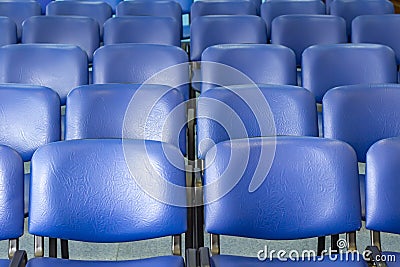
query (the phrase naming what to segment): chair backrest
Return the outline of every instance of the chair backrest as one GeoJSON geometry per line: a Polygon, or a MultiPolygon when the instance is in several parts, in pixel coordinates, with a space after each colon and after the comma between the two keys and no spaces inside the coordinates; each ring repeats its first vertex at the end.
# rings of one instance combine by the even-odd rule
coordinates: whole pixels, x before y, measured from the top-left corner
{"type": "Polygon", "coordinates": [[[277,17],[272,21],[271,34],[271,43],[283,45],[291,49],[295,52],[297,65],[301,65],[301,55],[305,49],[312,45],[319,44],[324,44],[347,43],[346,25],[344,19],[339,17],[326,15],[283,15],[278,17],[277,17]]]}
{"type": "Polygon", "coordinates": [[[180,30],[179,25],[175,19],[170,17],[139,16],[129,16],[125,17],[114,17],[108,20],[104,25],[104,45],[119,43],[150,43],[172,45],[180,47],[181,46],[180,37],[180,30]]]}
{"type": "Polygon", "coordinates": [[[97,84],[110,83],[133,83],[140,84],[144,83],[165,85],[179,89],[185,99],[188,99],[189,67],[187,53],[180,48],[173,46],[153,44],[114,44],[104,46],[98,49],[94,54],[93,67],[93,83],[97,84]]]}
{"type": "Polygon", "coordinates": [[[74,16],[36,16],[26,19],[23,25],[22,43],[42,43],[65,44],[69,44],[78,46],[87,53],[88,60],[92,61],[94,52],[100,45],[99,25],[94,19],[88,17],[74,16]]]}
{"type": "Polygon", "coordinates": [[[282,15],[295,14],[325,14],[325,6],[323,2],[319,0],[300,0],[296,1],[286,0],[280,1],[266,1],[261,4],[261,16],[265,21],[267,26],[268,36],[269,38],[271,33],[272,22],[275,18],[282,15]]]}
{"type": "Polygon", "coordinates": [[[124,1],[122,0],[106,0],[102,1],[94,0],[68,0],[66,1],[71,1],[88,2],[95,2],[93,3],[103,2],[107,4],[111,7],[113,13],[117,12],[116,11],[116,8],[121,1],[124,1]]]}
{"type": "Polygon", "coordinates": [[[400,100],[400,85],[396,84],[384,84],[380,85],[362,85],[342,86],[329,91],[323,98],[323,121],[324,137],[336,139],[344,141],[353,146],[360,162],[365,162],[365,158],[367,151],[372,144],[379,140],[400,135],[400,108],[398,104],[400,100]]]}
{"type": "Polygon", "coordinates": [[[219,88],[211,89],[201,94],[198,100],[197,125],[198,158],[204,159],[207,152],[213,145],[226,140],[266,136],[283,135],[306,136],[318,136],[317,117],[316,105],[314,97],[309,91],[303,88],[294,86],[263,85],[259,87],[248,85],[246,86],[237,86],[226,88],[219,88]]]}
{"type": "Polygon", "coordinates": [[[397,64],[400,64],[400,39],[397,34],[397,30],[399,29],[400,25],[400,14],[388,14],[384,15],[365,15],[359,16],[353,20],[352,25],[352,43],[374,43],[386,45],[392,48],[396,54],[397,64]]]}
{"type": "Polygon", "coordinates": [[[0,39],[0,46],[1,46],[9,44],[13,44],[17,43],[17,30],[16,25],[14,21],[8,17],[5,17],[1,16],[0,19],[0,28],[1,32],[0,39]]]}
{"type": "Polygon", "coordinates": [[[112,16],[112,8],[106,3],[101,1],[97,2],[79,1],[54,1],[49,3],[46,10],[46,15],[57,15],[74,16],[72,15],[79,16],[85,16],[90,17],[94,19],[98,22],[100,31],[100,36],[103,37],[103,26],[104,22],[112,16]]]}
{"type": "Polygon", "coordinates": [[[66,140],[75,139],[100,138],[111,138],[142,139],[160,141],[172,144],[181,148],[183,153],[185,153],[186,140],[186,111],[183,96],[179,91],[162,85],[112,84],[94,84],[79,87],[70,92],[67,98],[66,111],[66,140]]]}
{"type": "Polygon", "coordinates": [[[263,44],[267,43],[266,29],[265,24],[261,18],[253,15],[214,15],[212,16],[202,16],[193,20],[191,24],[191,37],[190,56],[192,61],[199,61],[202,53],[207,47],[219,44],[263,44]]]}
{"type": "Polygon", "coordinates": [[[399,225],[400,217],[400,211],[397,204],[400,200],[399,191],[398,168],[400,160],[400,139],[397,137],[381,140],[371,146],[367,153],[366,166],[366,178],[365,182],[366,186],[366,228],[372,230],[400,234],[400,229],[399,225]]]}
{"type": "Polygon", "coordinates": [[[295,54],[288,48],[280,45],[260,44],[226,44],[224,45],[217,45],[209,47],[204,51],[201,58],[202,62],[201,70],[202,84],[201,92],[203,92],[215,86],[222,86],[246,84],[256,83],[257,84],[270,84],[297,85],[295,54]]]}
{"type": "Polygon", "coordinates": [[[191,11],[191,21],[200,16],[215,15],[257,15],[257,11],[256,7],[253,2],[249,1],[233,0],[225,1],[227,0],[219,1],[200,1],[195,1],[192,6],[191,11]]]}
{"type": "Polygon", "coordinates": [[[284,239],[297,239],[356,231],[361,227],[361,215],[359,186],[356,156],[353,149],[346,143],[334,140],[312,137],[272,137],[268,138],[255,138],[226,141],[215,145],[207,154],[205,160],[204,186],[205,208],[205,228],[208,233],[277,240],[284,239]],[[260,182],[258,188],[252,188],[255,181],[260,182]]]}
{"type": "Polygon", "coordinates": [[[37,150],[32,159],[30,210],[29,215],[29,232],[35,235],[55,237],[90,242],[120,242],[140,240],[183,233],[186,229],[186,208],[163,202],[158,198],[163,194],[163,198],[169,201],[186,201],[185,191],[165,191],[165,184],[170,183],[178,187],[185,187],[184,157],[175,146],[159,142],[138,140],[98,139],[96,140],[74,140],[54,143],[44,146],[37,150]]]}
{"type": "Polygon", "coordinates": [[[5,46],[0,48],[0,61],[3,63],[0,67],[0,83],[20,83],[45,86],[50,88],[57,92],[61,99],[61,104],[65,104],[66,97],[69,91],[78,86],[83,85],[88,83],[88,63],[86,53],[79,48],[71,45],[39,44],[15,44],[5,46]]]}
{"type": "Polygon", "coordinates": [[[8,146],[0,145],[0,186],[2,192],[0,196],[0,204],[1,208],[0,213],[0,240],[11,239],[16,239],[23,235],[24,231],[24,169],[23,162],[19,154],[8,146]]]}
{"type": "Polygon", "coordinates": [[[302,86],[314,93],[317,102],[321,102],[324,94],[331,88],[344,85],[376,83],[397,83],[397,68],[395,54],[392,49],[386,46],[375,44],[328,44],[326,45],[315,45],[308,48],[303,52],[302,59],[302,86]]]}
{"type": "Polygon", "coordinates": [[[352,31],[351,27],[352,23],[352,20],[358,16],[363,15],[373,14],[377,15],[382,14],[390,14],[394,13],[394,6],[390,1],[386,0],[367,0],[363,1],[353,0],[334,0],[330,5],[330,14],[337,16],[343,17],[346,21],[347,34],[350,38],[352,31]]]}
{"type": "Polygon", "coordinates": [[[21,38],[22,28],[22,24],[24,20],[32,16],[37,16],[41,15],[41,7],[39,3],[35,1],[0,1],[0,16],[6,16],[12,19],[15,23],[17,27],[17,34],[18,38],[21,38]]]}

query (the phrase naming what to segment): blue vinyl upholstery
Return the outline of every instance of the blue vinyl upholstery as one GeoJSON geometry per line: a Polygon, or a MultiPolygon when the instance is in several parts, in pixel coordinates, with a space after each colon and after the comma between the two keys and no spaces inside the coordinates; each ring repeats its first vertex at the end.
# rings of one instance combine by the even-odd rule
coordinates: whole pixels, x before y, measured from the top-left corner
{"type": "Polygon", "coordinates": [[[192,6],[191,11],[191,21],[200,16],[215,15],[257,15],[257,9],[252,1],[244,1],[231,0],[227,1],[195,1],[192,6]]]}
{"type": "Polygon", "coordinates": [[[324,94],[331,88],[344,85],[378,83],[397,83],[397,67],[395,55],[392,49],[386,46],[375,44],[328,44],[326,45],[315,45],[310,47],[305,50],[302,56],[302,86],[314,93],[317,102],[321,102],[324,94]]]}
{"type": "MultiPolygon", "coordinates": [[[[121,1],[124,1],[122,0],[106,0],[102,1],[94,0],[79,0],[77,1],[79,2],[92,2],[96,3],[103,2],[110,6],[112,10],[113,13],[117,12],[116,11],[116,9],[118,5],[121,1]]],[[[76,1],[78,0],[68,0],[69,1],[76,1]]]]}
{"type": "Polygon", "coordinates": [[[17,43],[17,30],[16,25],[14,21],[8,17],[0,17],[0,27],[1,31],[0,40],[0,46],[17,43]]]}
{"type": "Polygon", "coordinates": [[[192,61],[200,61],[202,52],[208,47],[219,44],[263,44],[267,43],[266,27],[264,21],[259,17],[251,15],[213,15],[211,16],[202,16],[193,20],[191,24],[191,39],[190,56],[192,61]]]}
{"type": "Polygon", "coordinates": [[[309,91],[303,88],[292,86],[263,85],[258,87],[254,86],[240,86],[225,88],[219,88],[211,89],[201,94],[198,100],[197,125],[198,157],[203,160],[206,153],[214,144],[231,139],[249,138],[254,137],[277,135],[318,136],[317,123],[317,116],[316,105],[314,97],[309,91]]]}
{"type": "Polygon", "coordinates": [[[288,48],[280,45],[260,44],[226,44],[222,45],[211,46],[204,51],[201,58],[202,62],[201,73],[203,83],[202,84],[201,91],[203,92],[215,86],[222,86],[246,84],[254,83],[259,84],[268,84],[297,85],[295,54],[288,48]],[[207,62],[214,62],[219,64],[211,64],[207,62]]]}
{"type": "Polygon", "coordinates": [[[14,45],[8,45],[0,48],[0,61],[3,63],[0,67],[0,83],[20,83],[45,86],[51,88],[59,94],[61,100],[61,104],[65,104],[66,97],[69,91],[74,88],[88,83],[88,63],[86,53],[76,46],[56,44],[18,44],[14,45]]]}
{"type": "Polygon", "coordinates": [[[174,18],[170,17],[140,16],[128,16],[124,17],[115,17],[108,20],[104,25],[104,45],[119,43],[150,43],[172,45],[180,47],[181,46],[180,37],[180,27],[178,23],[174,18]]]}
{"type": "Polygon", "coordinates": [[[66,114],[66,140],[73,139],[100,138],[124,138],[153,140],[166,142],[182,148],[183,153],[185,153],[186,139],[186,111],[183,96],[178,90],[160,85],[96,84],[79,87],[73,90],[67,97],[66,114]]]}
{"type": "Polygon", "coordinates": [[[272,21],[271,34],[271,43],[283,45],[291,49],[295,52],[297,65],[301,65],[301,58],[303,51],[311,45],[320,44],[324,44],[347,43],[346,24],[343,18],[325,15],[291,15],[283,15],[276,18],[272,21]]]}
{"type": "Polygon", "coordinates": [[[98,23],[93,19],[88,17],[74,16],[37,16],[28,18],[23,24],[22,43],[42,43],[65,44],[69,44],[78,46],[87,53],[88,60],[92,61],[94,52],[100,45],[100,36],[98,23]]]}
{"type": "Polygon", "coordinates": [[[115,44],[103,46],[94,53],[93,68],[93,83],[97,84],[110,83],[143,83],[160,84],[178,88],[186,100],[188,98],[189,68],[188,61],[188,57],[185,51],[178,47],[172,46],[153,44],[115,44]]]}

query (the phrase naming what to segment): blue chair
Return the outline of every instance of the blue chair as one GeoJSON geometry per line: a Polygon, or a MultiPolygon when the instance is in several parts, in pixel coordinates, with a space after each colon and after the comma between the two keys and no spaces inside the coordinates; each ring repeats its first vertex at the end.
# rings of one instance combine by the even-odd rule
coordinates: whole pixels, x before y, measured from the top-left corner
{"type": "Polygon", "coordinates": [[[114,17],[108,20],[104,25],[104,45],[119,43],[150,43],[170,45],[181,47],[180,34],[180,28],[178,23],[174,18],[168,17],[142,16],[128,16],[126,17],[114,17]]]}
{"type": "Polygon", "coordinates": [[[88,83],[88,63],[86,53],[76,46],[55,44],[16,44],[4,46],[0,48],[0,60],[2,63],[0,69],[0,83],[19,83],[45,86],[51,88],[59,94],[61,100],[61,104],[64,105],[68,92],[79,85],[83,85],[88,83]]]}
{"type": "Polygon", "coordinates": [[[115,15],[116,9],[117,7],[120,2],[124,0],[106,0],[102,1],[94,0],[68,0],[66,1],[71,1],[88,2],[95,2],[93,3],[103,2],[107,4],[112,8],[112,11],[115,15]]]}
{"type": "Polygon", "coordinates": [[[226,44],[224,45],[217,45],[209,47],[204,51],[201,58],[202,62],[201,70],[202,84],[201,91],[204,92],[209,89],[216,86],[224,86],[256,83],[257,84],[297,85],[295,54],[288,48],[280,45],[260,44],[226,44]]]}
{"type": "Polygon", "coordinates": [[[375,44],[328,44],[326,45],[315,45],[308,48],[303,52],[302,59],[302,83],[303,87],[313,92],[318,103],[320,103],[325,93],[332,88],[337,86],[358,84],[381,83],[397,83],[397,67],[395,55],[392,49],[386,46],[375,44]]]}
{"type": "Polygon", "coordinates": [[[16,24],[8,17],[0,17],[0,28],[2,33],[0,36],[0,46],[17,43],[17,31],[16,24]]]}
{"type": "Polygon", "coordinates": [[[116,83],[157,84],[166,85],[170,87],[178,88],[184,97],[184,99],[188,99],[189,67],[187,54],[180,48],[173,46],[153,44],[115,44],[103,46],[94,53],[93,68],[93,84],[116,83]]]}
{"type": "Polygon", "coordinates": [[[303,88],[299,87],[284,85],[263,85],[257,86],[246,85],[224,88],[214,88],[202,93],[198,99],[197,126],[198,158],[204,159],[207,153],[213,145],[231,139],[251,138],[256,137],[282,135],[305,136],[318,136],[316,103],[312,94],[303,88]]]}
{"type": "Polygon", "coordinates": [[[62,44],[69,44],[79,46],[87,55],[90,62],[92,61],[94,52],[100,45],[99,25],[94,19],[88,17],[68,16],[36,16],[26,19],[23,25],[22,43],[39,43],[62,44]]]}
{"type": "Polygon", "coordinates": [[[394,13],[394,6],[390,1],[386,0],[368,0],[364,1],[352,0],[334,0],[330,5],[330,14],[333,15],[343,17],[346,21],[347,33],[350,41],[352,31],[351,27],[353,19],[361,15],[373,15],[390,14],[394,13]]]}
{"type": "MultiPolygon", "coordinates": [[[[45,257],[38,257],[30,260],[26,266],[32,267],[39,266],[161,266],[185,267],[181,254],[180,241],[181,234],[186,231],[186,208],[180,205],[186,202],[184,159],[178,148],[169,144],[153,141],[108,139],[99,139],[95,140],[74,140],[55,143],[41,147],[34,155],[32,161],[32,176],[29,223],[29,232],[34,235],[37,242],[44,236],[55,237],[78,241],[104,243],[134,241],[166,236],[174,236],[174,255],[127,261],[92,261],[70,260],[45,257]],[[166,190],[165,183],[169,183],[182,190],[166,190]]],[[[40,246],[36,242],[39,254],[40,246]]]]}
{"type": "Polygon", "coordinates": [[[267,26],[268,38],[269,40],[271,35],[272,21],[277,17],[282,15],[297,14],[321,14],[319,15],[325,14],[325,6],[323,2],[319,0],[301,0],[297,1],[285,0],[280,1],[267,1],[261,4],[261,16],[265,21],[267,26]]]}
{"type": "Polygon", "coordinates": [[[14,21],[16,25],[17,29],[17,36],[19,40],[21,38],[22,30],[22,24],[24,20],[32,16],[37,16],[41,15],[41,7],[39,3],[35,1],[0,1],[0,16],[4,16],[8,17],[14,21]]]}
{"type": "Polygon", "coordinates": [[[233,0],[213,1],[206,1],[202,0],[200,1],[196,1],[192,4],[191,13],[191,19],[193,20],[199,16],[216,15],[257,15],[257,8],[252,1],[233,0]]]}
{"type": "Polygon", "coordinates": [[[311,137],[267,137],[226,141],[217,144],[206,154],[204,180],[205,220],[206,231],[211,234],[211,258],[205,249],[201,249],[202,266],[228,266],[232,267],[247,266],[335,266],[368,266],[359,254],[360,260],[343,257],[332,260],[325,256],[294,259],[288,257],[284,263],[277,258],[271,259],[268,254],[265,259],[220,254],[219,235],[224,235],[273,240],[293,240],[348,232],[350,249],[355,250],[355,233],[361,226],[360,196],[358,191],[359,185],[357,174],[357,160],[353,149],[346,143],[334,140],[311,137]]]}
{"type": "Polygon", "coordinates": [[[73,16],[86,16],[94,19],[98,22],[100,31],[100,37],[103,38],[103,25],[106,20],[112,17],[112,8],[106,3],[101,1],[97,2],[81,1],[53,1],[47,5],[46,11],[46,15],[50,15],[52,16],[56,15],[73,16]]]}

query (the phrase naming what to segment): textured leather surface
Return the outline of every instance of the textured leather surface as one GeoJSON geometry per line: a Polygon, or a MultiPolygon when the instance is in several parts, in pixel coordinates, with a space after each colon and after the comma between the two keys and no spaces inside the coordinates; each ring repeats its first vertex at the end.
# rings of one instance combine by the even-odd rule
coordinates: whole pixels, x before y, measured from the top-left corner
{"type": "Polygon", "coordinates": [[[24,161],[29,161],[34,151],[39,147],[47,143],[60,140],[60,101],[58,95],[53,91],[48,88],[37,86],[11,84],[9,85],[0,85],[0,144],[9,146],[16,150],[22,157],[24,161]]]}
{"type": "Polygon", "coordinates": [[[322,44],[347,43],[346,25],[344,19],[339,17],[326,15],[283,15],[276,18],[272,21],[271,36],[271,43],[283,45],[290,48],[295,52],[297,65],[301,65],[301,56],[303,51],[309,46],[317,44],[322,44]]]}
{"type": "Polygon", "coordinates": [[[76,46],[56,44],[17,44],[15,45],[8,45],[0,48],[0,61],[4,63],[0,67],[0,83],[20,83],[38,85],[49,87],[58,93],[61,99],[61,104],[65,104],[65,100],[67,95],[70,90],[80,85],[88,84],[88,65],[86,53],[76,46]]]}
{"type": "Polygon", "coordinates": [[[1,31],[0,40],[0,46],[1,46],[9,44],[17,43],[17,30],[15,22],[8,17],[0,17],[0,27],[1,31]]]}
{"type": "Polygon", "coordinates": [[[321,14],[321,15],[325,14],[325,6],[323,2],[319,0],[301,0],[297,1],[267,1],[261,4],[261,16],[266,23],[267,27],[268,37],[270,37],[272,21],[275,18],[282,15],[295,14],[321,14]]]}
{"type": "Polygon", "coordinates": [[[400,85],[394,84],[386,84],[381,85],[356,85],[339,87],[329,91],[325,96],[323,100],[323,113],[324,137],[338,139],[348,143],[355,149],[359,162],[365,162],[365,158],[367,151],[372,144],[381,139],[398,136],[400,135],[400,108],[399,104],[400,98],[400,85]]]}
{"type": "Polygon", "coordinates": [[[52,16],[37,16],[26,19],[23,25],[22,43],[46,43],[65,44],[69,44],[78,46],[87,53],[89,61],[92,61],[94,51],[100,46],[99,24],[93,19],[88,17],[74,16],[52,16]]]}
{"type": "Polygon", "coordinates": [[[219,44],[243,44],[247,43],[258,44],[256,43],[262,44],[267,43],[266,32],[266,28],[265,24],[261,18],[253,15],[215,15],[211,16],[203,16],[192,20],[191,27],[191,40],[190,55],[192,61],[199,61],[202,53],[207,47],[219,44]]]}
{"type": "Polygon", "coordinates": [[[218,143],[226,140],[253,137],[276,135],[285,135],[318,136],[316,103],[312,94],[303,88],[292,86],[281,86],[266,85],[258,87],[240,86],[227,89],[221,88],[211,89],[201,94],[198,100],[197,122],[198,150],[199,158],[204,159],[206,153],[214,143],[218,143]],[[274,123],[273,128],[268,124],[274,123]]]}
{"type": "Polygon", "coordinates": [[[43,146],[36,151],[31,161],[31,191],[29,213],[29,233],[37,235],[91,242],[119,242],[132,241],[183,233],[186,229],[186,209],[162,203],[143,189],[143,184],[138,184],[139,178],[142,183],[146,180],[151,184],[152,192],[162,196],[169,201],[175,200],[181,203],[186,199],[185,191],[165,191],[166,183],[171,183],[178,186],[185,186],[184,158],[176,147],[168,144],[154,141],[106,139],[90,140],[86,139],[58,142],[43,146]]]}
{"type": "Polygon", "coordinates": [[[114,44],[101,47],[94,53],[93,68],[93,83],[101,84],[106,83],[143,83],[160,84],[172,87],[180,86],[179,89],[186,100],[188,98],[189,68],[188,61],[188,57],[185,51],[180,48],[173,46],[150,44],[114,44]]]}
{"type": "Polygon", "coordinates": [[[374,15],[390,14],[394,13],[394,6],[390,1],[386,0],[368,0],[361,2],[354,0],[340,0],[338,1],[334,0],[330,5],[330,14],[336,16],[343,17],[346,21],[347,32],[348,36],[351,36],[352,30],[351,28],[353,19],[361,15],[376,14],[374,15]]]}
{"type": "Polygon", "coordinates": [[[22,159],[16,151],[6,146],[0,145],[0,193],[0,240],[18,238],[23,234],[24,228],[24,204],[23,200],[24,194],[24,168],[22,159]]]}
{"type": "Polygon", "coordinates": [[[220,63],[218,64],[202,64],[201,70],[202,80],[203,81],[201,91],[204,92],[209,89],[216,86],[221,86],[247,84],[255,83],[258,84],[268,84],[297,85],[295,54],[288,48],[280,45],[258,44],[244,44],[234,45],[224,44],[226,45],[218,45],[207,48],[203,53],[201,58],[203,62],[206,61],[220,63]]]}
{"type": "Polygon", "coordinates": [[[337,86],[358,84],[397,83],[397,67],[395,53],[389,47],[375,44],[329,44],[325,45],[316,45],[308,48],[303,52],[302,59],[302,86],[314,93],[317,102],[321,102],[324,94],[329,90],[337,86]]]}
{"type": "MultiPolygon", "coordinates": [[[[334,140],[312,137],[267,137],[226,141],[216,145],[206,154],[204,181],[206,187],[204,191],[206,202],[222,194],[227,187],[232,185],[233,181],[238,181],[230,192],[205,207],[205,230],[210,233],[267,239],[296,239],[335,234],[358,230],[361,226],[361,215],[357,161],[354,150],[346,143],[334,140]],[[259,163],[261,153],[271,153],[276,143],[276,148],[271,167],[266,177],[259,163]],[[254,191],[250,192],[252,178],[263,181],[259,188],[254,191]]],[[[261,164],[267,164],[263,159],[261,164]]]]}
{"type": "Polygon", "coordinates": [[[107,3],[103,2],[78,1],[77,1],[51,1],[47,6],[46,11],[46,15],[67,15],[85,16],[90,17],[94,19],[98,22],[100,31],[100,36],[103,36],[103,26],[104,22],[112,16],[112,9],[107,3]]]}
{"type": "Polygon", "coordinates": [[[119,138],[142,139],[161,141],[175,145],[182,148],[182,152],[185,153],[186,139],[186,110],[182,94],[178,91],[165,86],[155,85],[102,84],[95,84],[76,88],[67,96],[66,119],[66,139],[107,138],[119,138]]]}
{"type": "Polygon", "coordinates": [[[234,1],[230,0],[230,1],[198,1],[194,2],[191,9],[191,21],[200,16],[215,15],[257,15],[257,11],[256,7],[252,1],[234,1]]]}
{"type": "Polygon", "coordinates": [[[400,200],[399,190],[400,186],[400,182],[398,178],[398,168],[400,160],[400,138],[391,138],[379,141],[372,146],[367,153],[366,168],[366,228],[372,230],[394,233],[400,234],[400,227],[399,223],[400,217],[400,208],[398,204],[400,200]]]}
{"type": "Polygon", "coordinates": [[[400,26],[400,14],[388,14],[384,15],[363,15],[358,17],[353,20],[352,25],[352,43],[376,43],[386,45],[390,47],[395,51],[396,55],[397,63],[400,64],[400,39],[397,34],[398,30],[400,26]]]}
{"type": "Polygon", "coordinates": [[[18,38],[21,38],[22,28],[22,24],[24,20],[32,16],[37,16],[41,15],[41,7],[39,3],[35,1],[0,1],[0,16],[5,16],[10,18],[16,23],[17,29],[17,34],[18,38]]]}
{"type": "Polygon", "coordinates": [[[28,263],[27,267],[40,267],[57,266],[64,267],[62,266],[73,267],[89,266],[98,267],[114,266],[139,267],[152,267],[156,266],[167,267],[185,267],[184,262],[182,257],[176,256],[160,256],[160,257],[144,259],[128,261],[90,261],[74,260],[70,260],[50,258],[37,258],[31,259],[28,263]]]}
{"type": "Polygon", "coordinates": [[[105,45],[117,43],[154,43],[159,44],[172,45],[180,47],[180,29],[179,25],[174,18],[170,17],[135,16],[129,16],[125,17],[115,17],[108,20],[104,25],[104,43],[105,45]]]}

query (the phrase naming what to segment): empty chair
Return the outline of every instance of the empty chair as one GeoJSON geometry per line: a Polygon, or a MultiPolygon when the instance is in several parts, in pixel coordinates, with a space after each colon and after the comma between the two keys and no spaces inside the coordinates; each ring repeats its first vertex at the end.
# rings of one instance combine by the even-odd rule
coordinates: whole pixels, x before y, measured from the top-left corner
{"type": "Polygon", "coordinates": [[[397,83],[397,68],[395,54],[389,47],[377,44],[329,44],[325,45],[315,45],[306,49],[303,53],[302,58],[302,86],[314,93],[317,102],[321,102],[324,94],[331,88],[344,85],[380,83],[397,83]]]}
{"type": "Polygon", "coordinates": [[[251,138],[256,137],[282,135],[305,136],[317,136],[317,114],[315,100],[312,94],[307,90],[301,87],[282,85],[269,85],[257,86],[245,85],[225,88],[214,88],[202,93],[198,100],[197,125],[198,157],[203,160],[207,152],[213,145],[231,139],[251,138]]]}
{"type": "Polygon", "coordinates": [[[69,44],[78,46],[85,51],[88,57],[89,61],[92,61],[94,51],[100,46],[100,40],[98,23],[93,19],[88,17],[68,16],[35,16],[27,19],[23,24],[22,43],[42,43],[65,44],[69,44]]]}
{"type": "Polygon", "coordinates": [[[35,1],[0,1],[0,16],[5,16],[11,18],[15,23],[17,27],[17,36],[20,40],[22,32],[22,24],[24,20],[32,16],[37,16],[41,15],[41,7],[39,3],[35,1]]]}
{"type": "Polygon", "coordinates": [[[268,34],[269,39],[271,35],[272,20],[277,17],[282,15],[295,14],[325,14],[325,6],[323,2],[319,0],[305,0],[293,1],[289,0],[287,1],[284,0],[280,1],[267,1],[261,4],[261,16],[265,21],[267,26],[268,34]]]}
{"type": "Polygon", "coordinates": [[[256,258],[228,255],[220,255],[219,235],[224,235],[273,240],[293,240],[348,232],[350,250],[355,248],[355,233],[361,226],[360,197],[358,190],[357,162],[354,150],[346,143],[334,140],[311,137],[269,137],[226,141],[217,144],[206,154],[205,163],[207,167],[204,174],[205,226],[207,232],[211,234],[211,251],[212,255],[209,259],[208,251],[201,249],[202,266],[269,266],[282,266],[286,264],[293,266],[368,266],[359,254],[359,260],[355,257],[337,257],[335,261],[327,255],[317,257],[299,255],[279,260],[279,255],[265,251],[265,261],[256,258]]]}
{"type": "Polygon", "coordinates": [[[69,0],[67,1],[71,1],[88,2],[95,2],[93,3],[103,2],[107,4],[112,8],[112,12],[114,13],[116,12],[116,8],[118,5],[122,0],[106,0],[102,1],[94,0],[69,0]]]}
{"type": "Polygon", "coordinates": [[[103,37],[103,26],[104,22],[112,16],[112,8],[108,4],[104,2],[74,1],[54,1],[49,3],[46,10],[46,15],[57,15],[74,16],[72,15],[79,16],[85,16],[90,17],[94,19],[98,22],[100,31],[100,36],[103,37]]]}
{"type": "Polygon", "coordinates": [[[172,45],[180,47],[181,44],[180,39],[180,27],[178,23],[174,18],[170,17],[137,16],[129,16],[125,17],[114,17],[108,20],[104,25],[104,45],[119,43],[150,43],[172,45]]]}
{"type": "Polygon", "coordinates": [[[19,83],[45,86],[51,88],[59,94],[61,100],[61,104],[64,105],[68,92],[79,85],[83,85],[88,83],[88,63],[86,53],[76,46],[55,44],[16,44],[4,46],[0,48],[0,60],[2,63],[0,67],[0,83],[19,83]]]}
{"type": "Polygon", "coordinates": [[[224,0],[223,1],[219,0],[220,1],[197,1],[193,3],[191,10],[191,21],[200,16],[213,15],[257,15],[257,9],[255,4],[251,1],[231,0],[228,1],[224,0]]]}
{"type": "MultiPolygon", "coordinates": [[[[347,33],[350,38],[352,32],[351,29],[352,20],[358,16],[363,15],[373,14],[377,15],[384,14],[390,14],[394,13],[394,6],[390,1],[386,0],[368,0],[364,1],[352,0],[334,0],[330,5],[330,14],[337,16],[343,17],[346,21],[347,33]]],[[[348,39],[351,40],[351,38],[348,39]]]]}
{"type": "Polygon", "coordinates": [[[0,46],[17,43],[17,30],[16,25],[13,20],[12,20],[8,17],[0,17],[0,30],[2,34],[0,36],[0,46]]]}
{"type": "Polygon", "coordinates": [[[93,83],[97,84],[112,83],[160,84],[175,88],[181,92],[185,99],[188,99],[189,67],[187,54],[181,48],[173,46],[153,44],[114,44],[101,47],[94,53],[93,68],[93,83]]]}
{"type": "MultiPolygon", "coordinates": [[[[61,237],[71,240],[102,243],[136,241],[171,235],[174,236],[174,255],[135,260],[119,261],[91,261],[69,260],[45,257],[38,257],[30,260],[27,266],[157,266],[185,266],[180,249],[180,235],[186,231],[186,208],[180,205],[186,202],[184,159],[179,149],[172,145],[153,141],[107,139],[99,140],[74,140],[55,143],[40,148],[34,155],[32,161],[32,177],[30,207],[29,232],[41,240],[38,236],[61,237]],[[165,190],[165,184],[171,184],[184,190],[165,190]]],[[[36,254],[42,254],[44,247],[37,246],[36,254]]]]}
{"type": "Polygon", "coordinates": [[[226,44],[208,47],[202,54],[202,64],[201,68],[202,84],[201,91],[203,92],[215,86],[224,86],[256,83],[257,84],[270,84],[293,85],[297,85],[295,54],[288,48],[280,45],[260,44],[226,44]]]}

